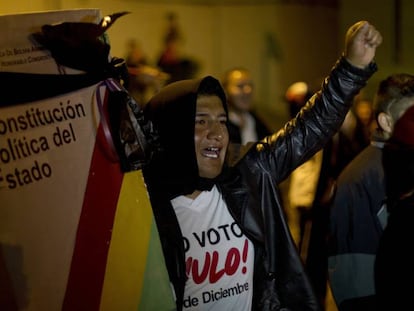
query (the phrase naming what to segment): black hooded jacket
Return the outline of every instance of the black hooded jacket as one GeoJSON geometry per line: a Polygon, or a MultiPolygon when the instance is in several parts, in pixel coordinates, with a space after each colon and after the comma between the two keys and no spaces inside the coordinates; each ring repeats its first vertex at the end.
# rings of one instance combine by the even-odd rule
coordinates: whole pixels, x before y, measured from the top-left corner
{"type": "MultiPolygon", "coordinates": [[[[296,118],[287,123],[284,128],[259,142],[246,146],[230,145],[228,149],[227,160],[221,175],[214,182],[222,194],[231,214],[245,234],[254,244],[255,252],[253,298],[253,310],[286,310],[303,311],[320,309],[289,231],[285,218],[278,186],[292,171],[321,149],[340,127],[348,110],[352,104],[352,100],[376,69],[374,62],[365,70],[354,68],[342,57],[334,67],[322,86],[322,90],[314,95],[303,108],[296,118]]],[[[178,310],[182,310],[186,278],[184,246],[181,231],[170,200],[176,196],[191,193],[196,189],[201,189],[194,146],[194,127],[197,95],[204,82],[217,83],[217,94],[221,99],[226,110],[225,95],[218,81],[211,77],[200,79],[178,81],[166,86],[145,107],[145,116],[153,122],[154,127],[159,133],[162,151],[155,153],[153,159],[143,170],[158,228],[170,280],[174,286],[178,310]]]]}

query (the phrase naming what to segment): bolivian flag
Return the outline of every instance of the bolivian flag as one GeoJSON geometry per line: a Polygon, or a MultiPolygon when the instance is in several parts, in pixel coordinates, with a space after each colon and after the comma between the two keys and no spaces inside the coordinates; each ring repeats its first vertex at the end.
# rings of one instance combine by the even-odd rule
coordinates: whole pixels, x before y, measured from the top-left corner
{"type": "MultiPolygon", "coordinates": [[[[0,310],[74,310],[78,311],[119,310],[173,310],[175,306],[150,203],[141,171],[122,173],[119,164],[112,151],[96,99],[97,85],[93,85],[69,93],[33,102],[0,107],[0,310]]],[[[103,90],[102,96],[106,99],[107,90],[103,90]]]]}

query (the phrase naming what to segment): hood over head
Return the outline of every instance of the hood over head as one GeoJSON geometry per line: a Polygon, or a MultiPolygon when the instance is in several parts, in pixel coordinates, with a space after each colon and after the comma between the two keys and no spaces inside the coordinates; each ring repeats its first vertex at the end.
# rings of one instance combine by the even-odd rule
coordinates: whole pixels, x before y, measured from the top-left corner
{"type": "Polygon", "coordinates": [[[144,109],[145,118],[151,121],[159,137],[160,151],[155,154],[149,164],[143,170],[146,182],[150,188],[160,190],[171,199],[179,195],[189,194],[196,190],[205,190],[206,183],[210,189],[215,180],[207,180],[198,176],[198,168],[196,156],[194,139],[196,105],[197,95],[216,95],[220,98],[227,114],[226,97],[220,82],[209,75],[200,79],[181,80],[167,85],[148,102],[144,109]]]}

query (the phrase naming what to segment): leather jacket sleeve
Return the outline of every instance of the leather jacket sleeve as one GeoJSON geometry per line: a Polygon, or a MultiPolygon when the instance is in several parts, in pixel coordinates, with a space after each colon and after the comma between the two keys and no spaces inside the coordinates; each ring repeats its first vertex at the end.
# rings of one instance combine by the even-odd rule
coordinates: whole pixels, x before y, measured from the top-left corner
{"type": "MultiPolygon", "coordinates": [[[[270,174],[276,178],[276,182],[281,182],[297,167],[309,159],[318,151],[323,148],[328,141],[339,129],[344,119],[352,104],[354,96],[365,86],[368,79],[377,69],[376,63],[372,63],[365,69],[360,69],[353,66],[342,56],[333,67],[329,76],[324,80],[321,90],[314,94],[300,111],[295,118],[291,120],[280,130],[272,135],[268,136],[255,146],[260,151],[267,150],[273,154],[274,161],[269,162],[266,153],[258,152],[259,157],[264,156],[268,160],[258,161],[262,167],[267,168],[270,174]]],[[[255,163],[257,159],[249,163],[255,163]]]]}

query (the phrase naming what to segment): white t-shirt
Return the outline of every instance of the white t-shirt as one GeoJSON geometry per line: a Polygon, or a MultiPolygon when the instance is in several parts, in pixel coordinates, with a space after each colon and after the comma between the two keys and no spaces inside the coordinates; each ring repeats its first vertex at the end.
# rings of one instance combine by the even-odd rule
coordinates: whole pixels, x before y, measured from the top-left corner
{"type": "Polygon", "coordinates": [[[242,232],[230,214],[224,201],[215,185],[211,191],[203,191],[194,201],[184,196],[179,196],[171,201],[178,219],[184,238],[186,265],[188,280],[185,287],[184,304],[184,310],[219,310],[250,311],[252,306],[254,249],[252,244],[242,232]]]}

